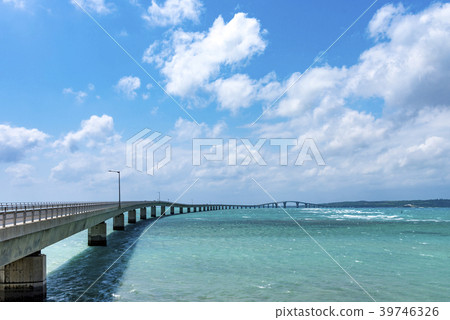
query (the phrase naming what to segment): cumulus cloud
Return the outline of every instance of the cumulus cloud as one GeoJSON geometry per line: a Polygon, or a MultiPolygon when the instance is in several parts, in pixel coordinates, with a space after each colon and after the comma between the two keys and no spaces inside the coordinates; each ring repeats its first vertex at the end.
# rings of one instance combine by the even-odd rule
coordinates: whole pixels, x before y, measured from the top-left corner
{"type": "Polygon", "coordinates": [[[402,108],[404,112],[414,112],[423,106],[437,106],[449,103],[450,97],[450,91],[448,85],[450,81],[450,44],[448,40],[450,36],[450,4],[437,4],[417,14],[400,14],[402,8],[384,7],[378,12],[373,21],[377,22],[371,29],[371,33],[376,35],[382,32],[387,39],[361,54],[360,63],[350,69],[348,89],[351,93],[367,97],[376,96],[384,99],[387,105],[397,108],[402,108]],[[382,13],[384,24],[378,23],[378,18],[382,13]]]}
{"type": "MultiPolygon", "coordinates": [[[[401,6],[386,5],[377,12],[369,24],[369,34],[375,41],[373,46],[361,54],[359,61],[355,65],[344,67],[323,66],[314,68],[305,74],[295,73],[284,82],[272,81],[275,89],[292,87],[265,116],[271,118],[270,122],[261,122],[256,125],[258,135],[269,137],[296,137],[300,139],[313,138],[325,159],[327,166],[323,168],[293,168],[290,175],[301,179],[312,174],[315,182],[308,182],[309,187],[321,183],[332,189],[360,185],[383,188],[405,187],[446,184],[450,174],[447,160],[450,155],[450,129],[445,123],[450,123],[450,45],[445,39],[450,38],[450,4],[436,4],[416,14],[409,13],[401,6]],[[376,97],[376,110],[381,112],[372,111],[376,97]]],[[[258,175],[262,180],[271,181],[262,171],[258,175]]]]}
{"type": "Polygon", "coordinates": [[[23,158],[26,152],[34,148],[43,144],[48,137],[48,135],[36,129],[29,129],[21,127],[12,127],[8,125],[0,125],[0,162],[15,162],[23,158]]]}
{"type": "Polygon", "coordinates": [[[237,13],[227,24],[220,15],[215,21],[211,28],[206,32],[191,33],[178,30],[173,33],[171,39],[162,43],[152,43],[142,57],[145,62],[156,63],[167,80],[167,92],[181,96],[188,96],[193,94],[199,87],[207,84],[212,77],[217,75],[222,66],[233,66],[239,63],[244,62],[256,54],[260,53],[265,49],[266,44],[262,37],[261,27],[259,21],[253,18],[248,18],[245,13],[237,13]]]}
{"type": "Polygon", "coordinates": [[[394,19],[399,16],[405,12],[405,10],[402,4],[396,6],[392,4],[388,4],[381,8],[377,12],[371,20],[368,27],[371,37],[378,39],[385,37],[387,34],[387,32],[391,26],[394,19]]]}
{"type": "Polygon", "coordinates": [[[189,20],[197,22],[201,12],[202,4],[199,0],[166,0],[163,5],[159,5],[153,0],[152,0],[152,4],[147,10],[147,14],[143,15],[143,18],[153,25],[164,26],[173,25],[177,25],[185,20],[189,20]]]}
{"type": "Polygon", "coordinates": [[[213,82],[209,87],[217,94],[217,99],[222,109],[229,109],[232,113],[236,113],[241,108],[248,108],[254,100],[257,92],[257,85],[256,81],[251,79],[247,74],[236,74],[231,77],[226,79],[220,78],[213,82]]]}
{"type": "Polygon", "coordinates": [[[137,77],[129,76],[123,76],[118,82],[115,87],[117,91],[123,93],[126,97],[130,99],[134,99],[137,95],[136,90],[140,88],[141,84],[141,80],[137,77]]]}
{"type": "Polygon", "coordinates": [[[113,10],[113,5],[110,3],[105,3],[105,0],[71,0],[71,2],[75,7],[79,8],[79,6],[90,12],[93,12],[99,14],[108,14],[112,12],[113,10]]]}
{"type": "Polygon", "coordinates": [[[94,115],[87,120],[82,120],[81,127],[78,131],[68,133],[61,139],[55,141],[54,146],[57,147],[62,147],[68,149],[73,152],[78,150],[81,146],[92,147],[103,145],[112,140],[117,138],[114,134],[114,125],[113,118],[107,115],[102,115],[101,117],[94,115]]]}
{"type": "MultiPolygon", "coordinates": [[[[308,109],[318,113],[317,106],[329,112],[332,108],[346,104],[351,99],[381,98],[388,107],[399,110],[406,115],[411,114],[424,107],[448,105],[450,100],[450,91],[448,85],[450,81],[450,44],[447,40],[450,36],[450,4],[437,4],[417,14],[408,14],[402,6],[387,5],[378,11],[369,24],[370,35],[377,39],[375,45],[361,54],[358,63],[352,66],[339,68],[327,66],[314,68],[302,76],[289,90],[276,106],[271,115],[288,116],[301,113],[308,109]]],[[[294,73],[282,86],[287,88],[301,76],[294,73]]]]}

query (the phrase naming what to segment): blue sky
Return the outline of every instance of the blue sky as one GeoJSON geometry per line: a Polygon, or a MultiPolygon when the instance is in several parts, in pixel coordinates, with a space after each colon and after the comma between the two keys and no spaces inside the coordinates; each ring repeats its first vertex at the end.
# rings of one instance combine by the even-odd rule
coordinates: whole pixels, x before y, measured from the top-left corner
{"type": "MultiPolygon", "coordinates": [[[[315,202],[358,200],[448,198],[450,169],[446,161],[450,154],[450,87],[450,5],[446,2],[424,1],[393,2],[385,1],[222,1],[176,0],[142,1],[78,0],[74,1],[0,0],[0,107],[0,153],[1,201],[115,200],[116,176],[107,173],[108,168],[122,170],[124,199],[155,199],[159,190],[163,198],[174,200],[190,188],[179,201],[264,202],[271,200],[260,185],[277,200],[294,199],[315,202]],[[262,167],[254,161],[247,165],[228,166],[227,161],[205,161],[199,166],[192,166],[192,138],[248,139],[254,144],[260,139],[288,138],[299,140],[299,146],[289,148],[289,165],[280,166],[278,149],[267,142],[261,150],[267,165],[262,167]],[[126,166],[125,142],[144,127],[171,136],[171,162],[151,176],[126,166]],[[313,159],[298,167],[294,164],[304,139],[313,139],[327,166],[319,166],[313,159]],[[95,23],[94,19],[134,58],[136,63],[95,23]],[[365,14],[345,33],[346,29],[366,10],[365,14]],[[323,52],[340,36],[339,40],[322,56],[323,52]],[[309,68],[318,56],[320,61],[309,68]]],[[[239,143],[238,160],[247,157],[249,152],[239,143]]]]}

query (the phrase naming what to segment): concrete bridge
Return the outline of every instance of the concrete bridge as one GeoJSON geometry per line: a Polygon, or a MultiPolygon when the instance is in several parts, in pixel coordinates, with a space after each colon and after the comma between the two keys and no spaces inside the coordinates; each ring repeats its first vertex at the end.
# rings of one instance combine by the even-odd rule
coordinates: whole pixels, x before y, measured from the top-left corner
{"type": "Polygon", "coordinates": [[[273,202],[261,204],[256,207],[261,208],[277,208],[281,206],[286,209],[288,203],[295,204],[296,209],[297,208],[303,207],[306,208],[316,208],[325,207],[319,204],[305,202],[293,200],[289,200],[291,201],[285,201],[273,202]]]}
{"type": "Polygon", "coordinates": [[[136,223],[137,208],[139,209],[140,219],[144,220],[148,218],[148,211],[151,218],[156,218],[158,210],[161,216],[219,210],[262,208],[278,208],[281,203],[285,209],[288,203],[295,203],[297,208],[301,205],[308,208],[318,205],[299,201],[287,201],[267,203],[256,205],[202,204],[187,204],[162,201],[130,201],[119,204],[115,202],[68,203],[0,203],[0,301],[43,301],[46,296],[46,257],[40,252],[44,248],[84,230],[88,228],[88,246],[107,246],[107,233],[106,220],[113,218],[113,230],[124,230],[125,222],[124,212],[128,212],[128,223],[136,223]]]}

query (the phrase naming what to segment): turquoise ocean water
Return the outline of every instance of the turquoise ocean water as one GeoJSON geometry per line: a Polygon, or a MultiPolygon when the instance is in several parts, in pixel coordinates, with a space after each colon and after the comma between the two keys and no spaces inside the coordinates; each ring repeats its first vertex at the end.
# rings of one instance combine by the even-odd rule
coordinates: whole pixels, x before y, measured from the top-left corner
{"type": "Polygon", "coordinates": [[[309,236],[281,209],[253,209],[218,211],[178,215],[161,218],[149,229],[155,218],[126,226],[126,231],[112,231],[112,222],[108,221],[108,247],[87,247],[87,230],[43,250],[47,257],[48,278],[48,301],[123,301],[371,301],[370,297],[357,285],[356,280],[376,301],[450,301],[450,209],[395,208],[391,209],[305,209],[287,208],[287,212],[311,235],[309,236]],[[314,239],[354,278],[354,282],[310,237],[314,239]]]}

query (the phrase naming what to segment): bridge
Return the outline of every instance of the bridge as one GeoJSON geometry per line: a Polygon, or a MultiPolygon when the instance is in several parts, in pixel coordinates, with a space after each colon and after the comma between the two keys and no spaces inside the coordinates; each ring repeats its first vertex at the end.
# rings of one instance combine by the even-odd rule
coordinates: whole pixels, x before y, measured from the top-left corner
{"type": "Polygon", "coordinates": [[[255,205],[205,204],[188,204],[165,201],[128,201],[124,202],[50,203],[0,203],[0,301],[43,301],[46,296],[46,256],[40,253],[42,249],[88,228],[88,246],[107,246],[107,231],[106,220],[113,219],[113,230],[125,230],[125,213],[127,213],[128,224],[136,223],[137,209],[141,220],[149,219],[147,212],[150,212],[150,218],[156,218],[158,211],[160,217],[169,215],[220,210],[263,208],[279,208],[281,204],[285,209],[288,203],[295,203],[297,209],[301,205],[307,208],[316,207],[320,205],[298,201],[289,201],[273,202],[255,205]]]}
{"type": "Polygon", "coordinates": [[[325,207],[325,206],[318,204],[305,202],[293,200],[289,201],[283,201],[266,203],[257,205],[256,207],[259,208],[277,208],[281,206],[282,204],[283,208],[287,208],[287,204],[290,203],[295,204],[296,209],[301,207],[299,206],[303,206],[305,208],[318,208],[325,207]]]}

